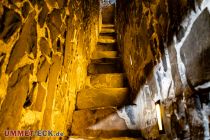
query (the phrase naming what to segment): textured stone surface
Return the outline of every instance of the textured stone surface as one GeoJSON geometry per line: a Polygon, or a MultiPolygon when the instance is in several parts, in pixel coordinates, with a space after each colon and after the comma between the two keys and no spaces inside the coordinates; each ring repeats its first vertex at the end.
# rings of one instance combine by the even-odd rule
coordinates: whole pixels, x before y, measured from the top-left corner
{"type": "Polygon", "coordinates": [[[12,10],[11,10],[6,7],[2,6],[1,9],[2,12],[0,18],[0,23],[1,21],[0,26],[1,24],[0,29],[0,39],[4,39],[2,40],[7,41],[12,34],[19,28],[21,24],[21,20],[20,15],[12,10]]]}
{"type": "Polygon", "coordinates": [[[125,107],[118,111],[119,116],[125,119],[128,127],[132,129],[140,129],[143,136],[147,139],[209,139],[209,83],[209,61],[207,60],[209,56],[209,10],[203,10],[210,5],[209,1],[197,0],[193,1],[173,0],[169,1],[165,0],[155,1],[138,1],[117,0],[116,8],[116,21],[117,43],[122,57],[126,75],[128,76],[129,83],[132,89],[134,105],[125,107]],[[161,135],[158,130],[157,119],[155,104],[160,99],[162,117],[165,134],[161,135]]]}
{"type": "Polygon", "coordinates": [[[121,63],[122,65],[121,58],[119,57],[115,57],[117,58],[109,58],[95,59],[91,59],[91,63],[93,63],[89,65],[90,68],[94,66],[90,66],[92,65],[96,65],[97,68],[98,63],[100,65],[104,65],[102,64],[107,65],[105,64],[110,65],[114,64],[118,67],[122,67],[121,63]]]}
{"type": "Polygon", "coordinates": [[[206,82],[210,81],[210,74],[209,76],[210,70],[210,61],[206,61],[206,59],[210,57],[210,38],[209,40],[210,32],[210,15],[208,9],[205,9],[200,15],[194,23],[190,32],[181,49],[181,56],[186,68],[186,73],[188,81],[194,87],[204,84],[206,82]]]}
{"type": "Polygon", "coordinates": [[[102,12],[102,23],[105,24],[109,24],[114,23],[114,16],[116,15],[112,13],[115,11],[115,7],[114,4],[112,5],[110,5],[106,7],[103,7],[102,12]]]}
{"type": "Polygon", "coordinates": [[[113,51],[117,50],[116,44],[98,44],[96,49],[99,51],[113,51]]]}
{"type": "Polygon", "coordinates": [[[125,87],[126,85],[126,78],[124,74],[100,74],[96,75],[93,75],[89,77],[90,79],[90,85],[91,87],[100,88],[116,88],[125,87]]]}
{"type": "Polygon", "coordinates": [[[203,12],[205,4],[210,4],[208,0],[197,8],[194,4],[200,4],[203,0],[163,0],[151,1],[145,0],[139,1],[117,0],[116,26],[113,25],[113,7],[106,7],[100,16],[99,1],[91,0],[23,0],[2,0],[0,4],[0,126],[1,133],[4,129],[20,130],[37,130],[48,129],[66,133],[70,133],[72,124],[72,134],[110,137],[117,136],[134,136],[133,131],[143,135],[147,139],[203,139],[209,137],[209,83],[204,83],[209,81],[209,43],[207,37],[209,33],[209,13],[203,12]],[[125,69],[132,92],[134,103],[117,111],[116,108],[108,108],[109,105],[120,106],[122,101],[131,99],[123,92],[113,92],[112,86],[119,88],[124,84],[121,76],[110,76],[123,71],[120,61],[115,57],[122,56],[125,69]],[[155,103],[160,99],[163,122],[166,134],[160,135],[158,129],[155,103]],[[85,108],[87,103],[89,107],[101,107],[94,110],[75,110],[78,91],[86,93],[78,103],[85,108]],[[121,54],[103,52],[98,54],[94,51],[117,51],[117,44],[121,54]],[[101,30],[99,43],[96,41],[101,30]],[[111,75],[104,75],[91,75],[99,73],[111,75]],[[198,17],[191,29],[192,22],[198,17]],[[117,41],[115,37],[114,29],[116,29],[117,41]],[[89,59],[97,55],[95,60],[89,59]],[[102,26],[100,22],[108,23],[102,26]],[[84,129],[90,126],[91,130],[84,129]],[[101,87],[109,89],[104,91],[101,87]],[[92,94],[88,94],[88,89],[92,94]]]}
{"type": "Polygon", "coordinates": [[[100,36],[99,39],[99,43],[110,43],[111,44],[116,42],[116,39],[111,36],[100,36]]]}
{"type": "Polygon", "coordinates": [[[109,58],[117,58],[118,56],[118,52],[116,51],[98,51],[95,53],[94,54],[92,57],[92,59],[96,59],[109,58]]]}
{"type": "Polygon", "coordinates": [[[45,102],[47,93],[46,91],[48,91],[42,86],[44,85],[39,84],[38,87],[37,98],[34,104],[34,107],[33,107],[35,111],[40,111],[41,112],[43,108],[44,105],[42,104],[45,102]]]}
{"type": "MultiPolygon", "coordinates": [[[[97,47],[91,58],[91,62],[88,67],[87,71],[90,76],[87,78],[86,85],[84,89],[79,91],[77,97],[76,107],[77,111],[74,112],[72,128],[71,131],[73,135],[101,137],[121,137],[130,135],[130,133],[133,138],[134,134],[129,131],[123,119],[120,118],[116,112],[114,112],[114,108],[118,108],[126,104],[130,101],[129,95],[130,95],[124,75],[121,73],[123,70],[121,66],[123,65],[120,62],[120,57],[118,57],[118,51],[105,51],[106,49],[100,49],[99,51],[97,47]]],[[[116,37],[115,34],[111,34],[108,32],[101,31],[98,42],[102,46],[100,48],[107,47],[107,44],[114,44],[110,47],[117,47],[111,40],[115,40],[116,37]]]]}
{"type": "Polygon", "coordinates": [[[180,74],[179,75],[178,67],[177,54],[174,44],[171,44],[173,45],[169,47],[170,60],[171,64],[171,71],[174,83],[174,85],[176,96],[181,96],[182,94],[184,89],[183,88],[183,87],[180,74]]]}
{"type": "MultiPolygon", "coordinates": [[[[9,62],[7,69],[7,73],[11,73],[15,68],[17,65],[26,54],[26,58],[27,57],[26,53],[30,53],[32,50],[36,51],[36,23],[34,19],[35,15],[35,12],[32,12],[29,16],[29,17],[24,25],[19,39],[16,43],[11,53],[10,59],[9,62]]],[[[35,58],[35,55],[34,56],[35,58]]]]}
{"type": "Polygon", "coordinates": [[[115,29],[113,28],[102,28],[101,32],[102,34],[105,33],[115,33],[115,29]]]}
{"type": "Polygon", "coordinates": [[[125,136],[129,136],[129,129],[128,131],[125,123],[124,120],[119,117],[116,113],[116,109],[112,108],[104,108],[106,109],[87,110],[75,111],[74,114],[72,130],[72,135],[86,136],[103,137],[114,137],[125,136]],[[84,117],[79,117],[82,116],[84,117]]]}
{"type": "Polygon", "coordinates": [[[27,2],[26,1],[23,5],[22,10],[23,17],[26,18],[28,16],[30,9],[30,4],[27,2]]]}
{"type": "Polygon", "coordinates": [[[115,26],[115,24],[102,24],[102,28],[114,28],[115,26]]]}
{"type": "Polygon", "coordinates": [[[45,82],[47,80],[48,72],[49,74],[50,65],[48,61],[46,60],[44,60],[44,61],[41,65],[38,71],[37,72],[37,81],[40,82],[45,82]]]}
{"type": "Polygon", "coordinates": [[[43,37],[39,40],[41,41],[39,42],[41,53],[45,55],[49,56],[51,52],[51,49],[49,44],[47,40],[43,37]]]}
{"type": "Polygon", "coordinates": [[[111,63],[112,64],[108,63],[96,63],[94,64],[95,63],[91,64],[88,66],[88,74],[98,74],[113,73],[119,73],[123,72],[123,71],[120,65],[119,64],[111,63]]]}
{"type": "Polygon", "coordinates": [[[3,53],[1,54],[0,55],[0,77],[1,79],[2,68],[4,61],[4,60],[6,56],[7,55],[3,53]]]}
{"type": "Polygon", "coordinates": [[[27,0],[23,1],[19,0],[4,0],[0,2],[0,91],[0,129],[2,133],[5,129],[20,130],[24,130],[28,129],[33,130],[48,129],[56,131],[64,132],[64,135],[68,135],[68,129],[71,127],[72,115],[75,109],[76,93],[84,86],[87,74],[87,65],[90,60],[90,57],[96,46],[99,29],[99,1],[91,0],[84,1],[80,0],[76,1],[58,0],[54,1],[48,0],[27,0]]]}
{"type": "Polygon", "coordinates": [[[5,131],[3,130],[9,129],[14,130],[18,128],[18,124],[21,118],[21,112],[23,108],[23,105],[26,99],[27,94],[29,89],[29,75],[31,71],[30,69],[30,65],[26,65],[25,67],[21,68],[14,72],[14,73],[10,79],[9,84],[9,86],[7,90],[6,101],[5,99],[1,107],[0,114],[0,131],[5,131]]]}
{"type": "Polygon", "coordinates": [[[44,120],[43,127],[45,129],[50,129],[52,124],[52,115],[53,101],[55,97],[56,87],[59,74],[60,76],[61,66],[61,59],[60,57],[55,55],[55,56],[52,57],[53,64],[52,65],[50,68],[49,75],[48,90],[47,88],[48,92],[46,99],[46,106],[44,114],[44,117],[43,122],[44,120]]]}
{"type": "Polygon", "coordinates": [[[54,44],[54,42],[58,36],[61,32],[61,23],[62,25],[61,17],[61,13],[63,13],[59,10],[55,9],[56,10],[53,10],[51,14],[48,15],[47,19],[47,23],[49,28],[52,41],[54,44]]]}
{"type": "Polygon", "coordinates": [[[40,13],[38,17],[38,22],[41,27],[43,27],[45,21],[48,13],[49,11],[49,10],[46,3],[45,2],[40,13]]]}
{"type": "Polygon", "coordinates": [[[185,17],[189,10],[195,8],[195,1],[171,0],[173,1],[164,0],[154,1],[150,1],[144,0],[140,2],[132,2],[125,0],[116,0],[116,31],[118,35],[118,41],[119,49],[123,57],[123,62],[126,69],[126,73],[128,76],[129,82],[134,92],[134,97],[138,91],[142,84],[144,84],[148,75],[152,73],[153,67],[157,64],[159,59],[164,53],[164,45],[170,44],[173,40],[173,34],[179,33],[180,25],[184,17],[185,17]]]}
{"type": "Polygon", "coordinates": [[[99,107],[112,106],[120,106],[126,103],[129,93],[127,88],[101,88],[97,89],[86,89],[79,92],[77,98],[77,104],[76,104],[78,109],[95,108],[99,107]]]}

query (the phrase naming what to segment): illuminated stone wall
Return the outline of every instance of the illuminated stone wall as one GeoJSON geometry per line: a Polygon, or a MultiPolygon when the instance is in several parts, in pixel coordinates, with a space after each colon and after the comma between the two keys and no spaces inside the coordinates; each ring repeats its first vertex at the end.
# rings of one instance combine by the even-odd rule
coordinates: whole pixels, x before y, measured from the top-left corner
{"type": "Polygon", "coordinates": [[[4,0],[0,2],[0,133],[6,129],[14,130],[19,129],[26,129],[35,130],[39,129],[60,131],[67,133],[67,129],[70,128],[73,110],[74,110],[77,91],[83,87],[86,80],[87,71],[87,67],[91,55],[94,50],[98,36],[99,20],[99,1],[95,0],[57,0],[53,1],[49,0],[4,0]]]}
{"type": "Polygon", "coordinates": [[[210,4],[207,0],[201,1],[176,0],[138,1],[118,0],[116,8],[116,23],[119,49],[122,54],[124,66],[133,92],[133,105],[127,106],[117,113],[126,120],[127,124],[130,129],[140,129],[144,137],[148,139],[151,138],[164,137],[168,139],[180,138],[181,139],[189,138],[194,139],[202,139],[209,136],[209,124],[210,108],[209,99],[210,87],[209,80],[210,72],[208,59],[210,56],[209,45],[209,22],[210,17],[209,10],[210,4]],[[162,116],[166,135],[159,134],[155,106],[155,102],[161,100],[162,116]]]}

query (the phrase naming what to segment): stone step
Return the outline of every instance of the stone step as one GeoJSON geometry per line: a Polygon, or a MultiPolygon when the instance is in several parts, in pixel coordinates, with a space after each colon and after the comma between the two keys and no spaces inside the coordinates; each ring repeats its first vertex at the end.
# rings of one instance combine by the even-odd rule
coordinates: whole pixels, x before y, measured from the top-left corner
{"type": "Polygon", "coordinates": [[[101,43],[116,43],[116,40],[114,36],[110,36],[107,35],[103,36],[99,36],[98,42],[101,43]]]}
{"type": "Polygon", "coordinates": [[[116,51],[117,49],[117,45],[115,43],[107,44],[102,44],[98,43],[96,49],[98,51],[116,51]]]}
{"type": "Polygon", "coordinates": [[[105,63],[108,64],[117,64],[117,65],[121,64],[121,60],[120,57],[115,57],[117,58],[105,58],[97,59],[93,59],[92,58],[91,63],[98,64],[100,63],[105,64],[105,63]]]}
{"type": "Polygon", "coordinates": [[[75,111],[73,115],[72,127],[71,130],[72,136],[81,136],[86,138],[91,137],[103,138],[122,137],[135,137],[140,135],[140,131],[136,132],[129,130],[128,129],[124,120],[125,119],[120,118],[116,112],[117,112],[117,109],[112,107],[108,107],[108,108],[95,109],[91,110],[88,109],[75,111]]]}
{"type": "MultiPolygon", "coordinates": [[[[88,75],[95,74],[101,74],[116,73],[121,73],[123,72],[122,65],[121,67],[120,63],[116,63],[112,62],[114,63],[92,63],[88,66],[88,70],[87,71],[88,75]]],[[[101,60],[105,60],[107,59],[103,59],[101,60]]],[[[115,60],[117,60],[116,58],[115,60]]]]}
{"type": "Polygon", "coordinates": [[[92,59],[96,59],[109,58],[117,58],[118,56],[118,52],[116,51],[97,51],[93,54],[92,59]]]}
{"type": "Polygon", "coordinates": [[[113,24],[102,24],[102,28],[114,28],[116,26],[113,24]]]}
{"type": "Polygon", "coordinates": [[[115,29],[113,28],[102,28],[101,32],[100,33],[104,34],[108,33],[109,34],[115,33],[115,29]]]}
{"type": "Polygon", "coordinates": [[[121,73],[115,73],[111,74],[98,74],[90,76],[88,78],[89,83],[90,87],[99,88],[118,88],[127,86],[127,80],[125,74],[121,73]]]}
{"type": "Polygon", "coordinates": [[[88,89],[84,89],[79,92],[78,93],[77,97],[77,101],[76,105],[77,109],[83,109],[94,108],[110,106],[114,106],[119,107],[126,104],[128,100],[129,95],[129,91],[128,88],[90,88],[88,89]]]}

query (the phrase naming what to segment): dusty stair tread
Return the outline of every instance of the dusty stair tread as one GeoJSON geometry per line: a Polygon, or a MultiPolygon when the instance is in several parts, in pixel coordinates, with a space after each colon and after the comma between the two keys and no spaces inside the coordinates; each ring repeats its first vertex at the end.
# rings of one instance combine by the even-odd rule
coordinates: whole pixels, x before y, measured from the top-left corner
{"type": "Polygon", "coordinates": [[[123,72],[122,65],[121,67],[120,63],[116,63],[114,62],[112,63],[91,63],[88,67],[88,75],[96,74],[100,74],[113,73],[121,73],[123,72]]]}
{"type": "Polygon", "coordinates": [[[128,101],[129,92],[128,88],[91,88],[87,89],[84,89],[79,92],[78,91],[77,100],[77,104],[76,102],[77,109],[85,109],[103,107],[110,106],[114,106],[119,107],[126,104],[126,101],[128,101]]]}
{"type": "Polygon", "coordinates": [[[100,33],[104,34],[109,33],[107,34],[114,33],[116,32],[114,28],[102,28],[102,29],[100,33]]]}
{"type": "Polygon", "coordinates": [[[91,110],[91,109],[78,110],[74,112],[73,117],[71,132],[71,135],[74,136],[93,137],[109,138],[114,137],[132,137],[130,136],[135,137],[141,133],[138,130],[137,134],[130,130],[128,130],[127,126],[124,119],[120,118],[118,114],[116,113],[117,111],[117,109],[113,107],[108,107],[106,108],[100,108],[91,110]]]}
{"type": "Polygon", "coordinates": [[[116,41],[115,37],[111,36],[99,36],[98,42],[101,43],[116,43],[116,41]]]}
{"type": "Polygon", "coordinates": [[[92,75],[88,77],[89,81],[90,87],[99,88],[118,88],[127,86],[127,84],[126,77],[124,73],[113,73],[109,74],[100,74],[92,75]]]}
{"type": "Polygon", "coordinates": [[[121,62],[121,61],[120,57],[115,57],[117,58],[107,58],[95,59],[91,59],[91,63],[95,64],[99,63],[104,64],[120,64],[121,62]]]}
{"type": "Polygon", "coordinates": [[[118,56],[118,52],[116,51],[96,51],[92,57],[92,59],[96,59],[109,58],[117,58],[118,56]]]}
{"type": "Polygon", "coordinates": [[[108,44],[104,43],[106,44],[101,43],[103,44],[99,43],[98,43],[96,47],[96,51],[116,51],[117,49],[117,45],[114,43],[108,44]]]}
{"type": "Polygon", "coordinates": [[[102,24],[102,28],[112,28],[116,26],[113,24],[102,24]]]}
{"type": "Polygon", "coordinates": [[[70,139],[68,140],[144,140],[142,138],[138,138],[124,137],[120,137],[106,138],[100,138],[88,137],[74,136],[70,136],[70,139]]]}

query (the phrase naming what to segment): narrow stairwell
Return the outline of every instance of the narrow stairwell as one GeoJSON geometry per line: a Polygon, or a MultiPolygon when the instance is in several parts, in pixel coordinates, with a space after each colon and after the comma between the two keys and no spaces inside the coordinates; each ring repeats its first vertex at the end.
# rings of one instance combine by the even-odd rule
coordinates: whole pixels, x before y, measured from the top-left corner
{"type": "Polygon", "coordinates": [[[77,98],[76,109],[74,113],[71,131],[71,140],[79,138],[89,139],[93,138],[102,139],[102,138],[126,140],[135,139],[140,139],[131,137],[138,137],[140,132],[133,131],[128,129],[126,124],[124,120],[117,115],[117,110],[124,105],[129,101],[129,89],[127,85],[127,80],[123,70],[117,47],[116,38],[115,27],[113,23],[106,24],[102,24],[102,29],[99,38],[97,46],[96,51],[92,57],[91,63],[88,67],[88,83],[85,89],[82,90],[78,93],[77,98]]]}

